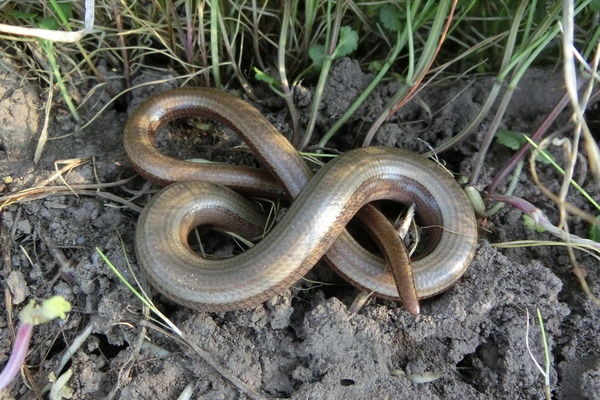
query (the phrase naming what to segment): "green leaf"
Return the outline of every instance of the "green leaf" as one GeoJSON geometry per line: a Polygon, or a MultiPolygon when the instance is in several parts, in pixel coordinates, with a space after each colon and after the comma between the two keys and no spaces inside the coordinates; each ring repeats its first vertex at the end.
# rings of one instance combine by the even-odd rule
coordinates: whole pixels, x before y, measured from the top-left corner
{"type": "Polygon", "coordinates": [[[44,29],[53,30],[57,30],[61,27],[60,26],[54,17],[48,17],[47,18],[43,18],[38,21],[38,24],[39,28],[44,29]]]}
{"type": "Polygon", "coordinates": [[[326,55],[325,52],[325,45],[315,44],[309,48],[309,57],[311,58],[312,62],[312,66],[318,69],[320,69],[323,65],[324,60],[326,55]]]}
{"type": "Polygon", "coordinates": [[[390,4],[386,4],[380,8],[379,13],[379,19],[383,27],[393,32],[397,32],[402,29],[401,23],[405,18],[398,8],[393,6],[390,4]]]}
{"type": "Polygon", "coordinates": [[[496,134],[496,140],[501,144],[513,150],[518,150],[526,141],[522,133],[506,130],[499,130],[496,134]]]}
{"type": "Polygon", "coordinates": [[[369,71],[374,72],[372,73],[377,73],[383,68],[384,64],[385,63],[380,60],[375,60],[371,62],[370,62],[367,67],[369,71]]]}
{"type": "Polygon", "coordinates": [[[34,19],[39,15],[36,13],[31,13],[19,11],[9,11],[8,15],[15,18],[26,19],[30,20],[34,19]]]}
{"type": "MultiPolygon", "coordinates": [[[[339,40],[332,56],[335,59],[346,56],[350,54],[357,49],[358,43],[358,33],[348,26],[344,26],[340,28],[339,40]]],[[[324,60],[327,55],[326,53],[325,46],[317,43],[309,48],[309,56],[312,61],[312,67],[319,69],[323,66],[324,60]]]]}
{"type": "Polygon", "coordinates": [[[278,87],[280,86],[280,82],[274,77],[270,75],[269,75],[255,67],[254,66],[255,78],[259,81],[261,81],[273,86],[278,87]]]}
{"type": "Polygon", "coordinates": [[[600,0],[592,0],[589,4],[590,9],[594,12],[596,12],[600,11],[600,0]]]}
{"type": "MultiPolygon", "coordinates": [[[[524,133],[507,130],[498,130],[496,134],[496,138],[497,142],[513,150],[518,150],[521,146],[527,142],[526,137],[529,137],[524,133]]],[[[549,164],[551,162],[541,154],[536,157],[537,162],[545,164],[549,164]]],[[[553,160],[555,160],[554,156],[546,150],[544,152],[553,160]]]]}
{"type": "Polygon", "coordinates": [[[340,34],[338,43],[334,53],[336,59],[338,58],[346,56],[350,54],[356,50],[358,46],[358,36],[357,32],[348,26],[343,26],[340,30],[340,34]]]}
{"type": "Polygon", "coordinates": [[[391,75],[392,79],[397,82],[404,84],[406,84],[406,76],[398,73],[396,72],[392,72],[391,75]]]}
{"type": "MultiPolygon", "coordinates": [[[[59,3],[51,2],[53,11],[59,16],[62,14],[65,18],[67,22],[72,16],[72,4],[68,3],[59,3]]],[[[61,28],[61,25],[57,19],[53,17],[49,17],[45,18],[40,18],[38,22],[38,26],[42,29],[57,30],[61,28]]]]}
{"type": "Polygon", "coordinates": [[[546,230],[535,222],[533,218],[532,218],[528,215],[523,215],[523,222],[526,228],[530,230],[537,231],[535,232],[542,233],[546,231],[546,230]]]}
{"type": "Polygon", "coordinates": [[[73,7],[71,2],[58,3],[54,1],[51,2],[52,7],[51,7],[56,14],[60,14],[62,13],[67,20],[73,17],[72,11],[73,7]]]}

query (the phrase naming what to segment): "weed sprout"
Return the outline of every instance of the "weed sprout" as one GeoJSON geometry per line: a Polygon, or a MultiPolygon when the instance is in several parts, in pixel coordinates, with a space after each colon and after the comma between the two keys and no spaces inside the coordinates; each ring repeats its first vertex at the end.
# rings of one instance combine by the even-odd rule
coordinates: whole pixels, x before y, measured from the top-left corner
{"type": "Polygon", "coordinates": [[[5,389],[13,380],[19,372],[25,360],[34,326],[40,324],[48,322],[57,317],[64,319],[66,315],[71,309],[71,304],[61,296],[54,296],[45,300],[39,306],[33,299],[19,314],[19,325],[13,350],[6,365],[0,375],[0,390],[5,389]]]}

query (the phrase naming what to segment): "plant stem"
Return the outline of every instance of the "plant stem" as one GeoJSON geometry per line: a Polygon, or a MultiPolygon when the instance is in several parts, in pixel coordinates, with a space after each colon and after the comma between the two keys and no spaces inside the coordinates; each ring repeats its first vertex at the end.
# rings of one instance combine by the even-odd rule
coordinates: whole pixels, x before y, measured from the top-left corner
{"type": "Polygon", "coordinates": [[[72,100],[65,85],[59,68],[54,53],[54,46],[53,42],[44,39],[40,39],[40,44],[46,55],[50,64],[53,73],[56,79],[56,83],[57,83],[60,89],[66,104],[70,111],[73,117],[77,122],[81,122],[81,118],[79,116],[76,108],[72,101],[72,100]]]}
{"type": "MultiPolygon", "coordinates": [[[[369,145],[376,132],[383,123],[386,120],[414,96],[418,91],[418,87],[431,67],[444,41],[455,11],[456,1],[446,0],[439,2],[435,11],[435,15],[430,29],[428,38],[416,66],[409,66],[407,77],[407,85],[397,92],[385,107],[382,113],[372,125],[367,133],[362,145],[367,146],[369,145]],[[447,17],[447,24],[444,23],[447,17]]],[[[416,7],[413,9],[407,8],[407,23],[414,20],[414,25],[417,27],[425,23],[429,16],[429,12],[434,4],[428,1],[418,13],[416,7]],[[414,12],[415,18],[408,15],[414,12]]],[[[414,55],[409,55],[409,60],[415,61],[414,55]]],[[[407,29],[407,34],[413,31],[412,27],[407,29]]],[[[414,48],[410,50],[414,53],[414,48]]]]}
{"type": "Polygon", "coordinates": [[[385,63],[376,76],[365,89],[340,118],[336,121],[319,142],[317,147],[321,148],[326,147],[327,143],[335,134],[348,120],[363,103],[366,99],[385,76],[400,52],[403,49],[407,39],[405,30],[398,30],[397,33],[396,44],[387,58],[385,63]]]}
{"type": "Polygon", "coordinates": [[[218,89],[222,89],[219,64],[219,46],[218,35],[219,37],[218,28],[219,24],[218,17],[220,13],[219,0],[211,0],[210,27],[210,39],[211,45],[210,49],[211,53],[212,73],[214,79],[215,87],[218,89]]]}
{"type": "MultiPolygon", "coordinates": [[[[286,102],[292,122],[292,130],[291,141],[294,146],[299,146],[301,133],[300,132],[299,115],[293,101],[292,89],[290,87],[287,75],[285,62],[286,58],[287,43],[288,31],[292,14],[292,1],[285,1],[281,25],[281,31],[279,36],[278,53],[278,72],[284,99],[286,102]]],[[[297,6],[297,2],[294,2],[294,6],[297,6]]]]}
{"type": "Polygon", "coordinates": [[[33,330],[33,324],[25,323],[20,323],[16,338],[15,339],[14,347],[9,359],[4,369],[0,375],[0,390],[5,389],[13,380],[19,372],[25,360],[33,330]]]}
{"type": "Polygon", "coordinates": [[[314,92],[314,97],[312,102],[310,119],[298,150],[303,150],[308,144],[312,136],[316,123],[325,85],[333,62],[337,56],[336,49],[338,42],[341,20],[342,19],[345,2],[341,1],[336,3],[335,15],[332,22],[331,13],[332,2],[328,2],[327,11],[326,55],[324,58],[318,82],[314,92]]]}

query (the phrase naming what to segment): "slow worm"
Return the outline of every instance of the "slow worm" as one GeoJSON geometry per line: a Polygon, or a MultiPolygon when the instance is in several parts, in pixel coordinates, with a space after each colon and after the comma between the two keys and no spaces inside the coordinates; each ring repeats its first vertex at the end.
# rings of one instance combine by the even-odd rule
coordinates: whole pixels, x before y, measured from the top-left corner
{"type": "MultiPolygon", "coordinates": [[[[477,228],[473,210],[464,192],[448,173],[434,163],[410,152],[394,148],[372,147],[353,150],[331,161],[314,176],[287,140],[254,108],[242,100],[220,91],[206,88],[183,88],[164,92],[143,103],[130,117],[124,130],[124,147],[131,164],[143,177],[163,185],[180,182],[163,189],[147,204],[139,218],[135,237],[136,253],[139,263],[155,287],[165,296],[183,305],[202,310],[231,310],[255,306],[273,297],[296,282],[323,256],[342,276],[355,285],[378,296],[402,300],[411,312],[418,313],[418,298],[426,298],[444,291],[462,276],[473,258],[477,239],[477,228]],[[428,244],[421,258],[411,261],[415,277],[397,285],[385,261],[362,248],[344,228],[355,213],[367,227],[379,213],[365,204],[380,199],[394,200],[405,204],[414,203],[422,225],[427,227],[428,244]],[[218,164],[201,164],[180,160],[161,154],[152,143],[158,129],[169,121],[186,117],[204,117],[218,121],[238,134],[253,152],[265,169],[218,164]],[[194,227],[206,224],[233,231],[248,238],[258,236],[263,230],[263,219],[253,203],[235,192],[264,197],[286,197],[294,200],[285,216],[263,240],[247,251],[230,259],[207,260],[194,253],[187,243],[187,236],[194,227]]],[[[394,233],[388,222],[389,228],[370,228],[376,234],[381,230],[394,233]]],[[[395,255],[387,254],[387,263],[394,262],[395,255]]],[[[384,248],[392,240],[380,239],[384,248]]]]}

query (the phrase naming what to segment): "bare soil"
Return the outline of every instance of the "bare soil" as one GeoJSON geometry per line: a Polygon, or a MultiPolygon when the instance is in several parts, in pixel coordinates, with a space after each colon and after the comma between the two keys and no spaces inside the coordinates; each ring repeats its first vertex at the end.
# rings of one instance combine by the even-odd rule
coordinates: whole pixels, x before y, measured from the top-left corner
{"type": "MultiPolygon", "coordinates": [[[[153,301],[187,336],[189,340],[261,396],[300,399],[542,399],[544,380],[526,349],[527,319],[534,325],[536,308],[542,312],[550,352],[551,382],[554,399],[600,399],[600,311],[584,296],[573,274],[567,251],[561,246],[497,249],[492,244],[516,239],[555,240],[549,234],[530,231],[523,226],[522,213],[507,206],[492,218],[480,221],[479,250],[468,272],[451,290],[422,302],[422,315],[413,318],[398,302],[372,299],[357,315],[347,310],[357,292],[320,264],[305,279],[260,307],[235,312],[209,313],[186,309],[154,294],[153,301]]],[[[168,89],[168,85],[152,85],[134,92],[124,105],[107,107],[86,129],[78,129],[57,97],[50,112],[49,139],[36,166],[32,157],[42,129],[45,99],[40,88],[21,78],[17,67],[5,60],[0,65],[0,196],[5,196],[38,186],[47,179],[54,178],[45,186],[108,184],[75,194],[66,190],[23,199],[4,209],[0,216],[4,313],[0,314],[0,364],[4,366],[13,345],[17,312],[31,299],[43,299],[59,293],[75,306],[65,321],[57,321],[35,328],[26,369],[0,397],[4,399],[39,399],[51,372],[74,371],[68,383],[75,399],[174,399],[190,383],[195,399],[233,399],[250,397],[208,365],[198,352],[154,327],[141,303],[107,267],[94,249],[99,247],[130,281],[144,278],[137,267],[132,243],[138,210],[107,196],[114,195],[143,207],[150,194],[140,177],[118,185],[110,184],[134,176],[122,148],[122,131],[129,112],[150,95],[168,89]],[[69,345],[88,328],[92,332],[61,371],[56,370],[69,345]],[[74,167],[57,178],[58,160],[83,159],[74,167]]],[[[376,143],[423,151],[457,133],[477,114],[494,80],[485,77],[429,86],[378,131],[376,143]]],[[[561,71],[533,70],[522,80],[502,126],[513,131],[532,132],[564,93],[561,71]]],[[[325,132],[370,80],[351,59],[337,62],[326,90],[318,128],[325,132]]],[[[231,158],[230,147],[237,142],[228,135],[184,135],[181,129],[163,133],[163,143],[176,143],[171,151],[184,157],[231,158]],[[195,148],[191,155],[177,150],[195,148]]],[[[335,144],[343,151],[356,144],[354,138],[375,118],[399,83],[382,84],[335,144]]],[[[465,175],[471,171],[489,120],[483,122],[476,136],[441,157],[451,171],[465,175]]],[[[541,208],[555,222],[556,208],[542,196],[525,170],[516,193],[541,208]]],[[[482,182],[485,186],[513,152],[496,143],[487,159],[482,182]]],[[[596,296],[600,296],[600,267],[589,254],[577,253],[577,259],[588,272],[587,282],[596,296]]],[[[284,133],[290,130],[282,102],[255,105],[284,133]]],[[[110,100],[106,93],[97,92],[82,116],[87,122],[110,100]]],[[[528,340],[537,361],[544,363],[539,327],[532,325],[528,340]]],[[[547,165],[537,165],[542,179],[554,191],[561,178],[547,165]]],[[[595,199],[600,198],[598,188],[587,175],[581,183],[595,199]]],[[[587,237],[587,225],[573,219],[570,232],[587,237]]],[[[311,90],[305,87],[304,98],[298,98],[305,123],[311,90]]],[[[588,208],[577,194],[569,200],[584,208],[588,208]]],[[[151,79],[140,76],[137,83],[151,79]]]]}

